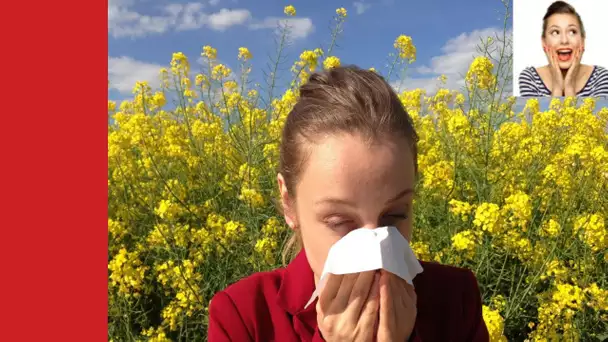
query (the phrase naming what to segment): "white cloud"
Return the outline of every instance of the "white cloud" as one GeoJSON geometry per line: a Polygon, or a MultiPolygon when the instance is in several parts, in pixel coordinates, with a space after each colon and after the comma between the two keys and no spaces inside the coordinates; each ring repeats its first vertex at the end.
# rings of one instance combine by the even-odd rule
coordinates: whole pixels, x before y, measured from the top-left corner
{"type": "MultiPolygon", "coordinates": [[[[447,83],[444,87],[451,89],[459,89],[464,86],[464,77],[474,57],[480,55],[476,47],[481,43],[480,39],[486,40],[489,36],[495,39],[496,35],[502,36],[502,30],[498,28],[486,28],[467,33],[463,33],[453,38],[449,39],[441,49],[443,54],[432,57],[428,65],[423,65],[414,69],[417,74],[424,77],[420,78],[407,78],[404,83],[402,88],[406,89],[423,88],[433,92],[437,89],[437,77],[442,74],[447,76],[447,83]]],[[[498,58],[496,54],[491,54],[493,58],[498,58]]],[[[512,33],[507,32],[507,37],[512,33]]]]}
{"type": "Polygon", "coordinates": [[[218,12],[208,16],[208,26],[215,30],[222,31],[232,26],[241,25],[248,21],[251,17],[251,13],[247,10],[243,9],[238,9],[232,10],[226,9],[222,9],[218,12]]]}
{"type": "Polygon", "coordinates": [[[278,27],[278,25],[284,26],[288,26],[290,30],[290,37],[295,40],[296,39],[306,38],[310,34],[314,32],[314,26],[310,18],[288,18],[288,19],[276,17],[266,17],[263,21],[251,24],[249,29],[274,29],[278,27]]]}
{"type": "Polygon", "coordinates": [[[446,88],[454,90],[460,90],[465,84],[463,79],[448,78],[445,84],[441,84],[438,77],[428,78],[411,78],[407,77],[403,82],[397,81],[391,83],[391,85],[396,91],[401,92],[407,90],[420,89],[424,89],[428,95],[434,94],[440,88],[446,88]]]}
{"type": "MultiPolygon", "coordinates": [[[[199,29],[205,26],[213,30],[222,31],[232,26],[243,25],[252,18],[250,12],[245,9],[222,9],[213,13],[206,13],[204,3],[192,2],[184,4],[178,3],[170,3],[159,9],[159,13],[155,15],[146,15],[133,10],[134,0],[110,0],[108,11],[108,31],[115,38],[129,37],[136,38],[154,34],[161,34],[173,30],[177,31],[194,30],[199,29]]],[[[218,1],[213,1],[216,5],[218,1]]]]}
{"type": "Polygon", "coordinates": [[[110,34],[115,38],[124,37],[141,37],[150,34],[160,34],[166,32],[177,23],[179,13],[182,8],[177,8],[178,4],[174,7],[165,10],[165,14],[154,16],[144,15],[130,9],[131,2],[124,2],[118,1],[117,4],[110,4],[108,8],[108,29],[110,34]]]}
{"type": "Polygon", "coordinates": [[[173,15],[174,12],[177,17],[181,12],[181,19],[176,25],[175,29],[179,31],[189,30],[193,30],[201,28],[205,23],[206,19],[206,15],[202,11],[204,6],[200,3],[189,3],[179,8],[180,4],[173,4],[167,5],[166,10],[173,15]]]}
{"type": "MultiPolygon", "coordinates": [[[[108,32],[115,38],[121,38],[126,37],[137,38],[155,34],[161,34],[171,31],[177,31],[196,30],[205,27],[217,31],[224,31],[231,27],[247,25],[249,29],[275,29],[278,24],[288,24],[291,28],[291,38],[296,39],[304,38],[314,31],[314,27],[310,18],[289,18],[269,17],[257,22],[253,19],[250,11],[246,9],[229,9],[223,8],[211,13],[205,11],[205,4],[198,2],[182,3],[170,3],[157,9],[158,13],[154,15],[143,14],[133,9],[135,2],[140,0],[109,0],[108,15],[108,32]]],[[[219,0],[210,0],[209,5],[214,6],[219,4],[219,0]]]]}
{"type": "Polygon", "coordinates": [[[119,57],[108,57],[108,76],[110,83],[110,89],[114,89],[123,94],[130,94],[137,81],[147,81],[150,86],[154,89],[160,86],[159,70],[164,66],[157,64],[140,61],[126,56],[121,56],[119,57]]]}
{"type": "Polygon", "coordinates": [[[366,11],[371,7],[371,4],[367,4],[362,1],[355,1],[353,4],[356,10],[356,14],[361,15],[359,14],[363,14],[366,11]]]}

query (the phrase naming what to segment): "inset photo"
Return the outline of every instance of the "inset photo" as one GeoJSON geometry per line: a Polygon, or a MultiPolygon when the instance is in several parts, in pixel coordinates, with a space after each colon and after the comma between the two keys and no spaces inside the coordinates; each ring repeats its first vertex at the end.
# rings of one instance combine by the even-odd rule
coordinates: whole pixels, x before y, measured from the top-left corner
{"type": "Polygon", "coordinates": [[[608,21],[605,15],[608,11],[608,0],[570,0],[566,1],[544,0],[514,0],[513,7],[513,88],[515,96],[528,97],[562,97],[567,96],[608,98],[608,21]]]}

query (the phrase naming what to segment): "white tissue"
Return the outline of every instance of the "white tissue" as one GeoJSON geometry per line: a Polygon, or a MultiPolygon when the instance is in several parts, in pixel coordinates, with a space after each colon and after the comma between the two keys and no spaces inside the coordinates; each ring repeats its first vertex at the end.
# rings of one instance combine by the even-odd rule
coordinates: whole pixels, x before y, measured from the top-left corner
{"type": "Polygon", "coordinates": [[[305,308],[309,306],[321,292],[328,274],[330,273],[338,275],[383,269],[397,275],[413,286],[413,278],[423,270],[408,242],[395,227],[390,226],[373,229],[361,228],[352,231],[343,237],[330,248],[323,271],[317,286],[305,308]]]}

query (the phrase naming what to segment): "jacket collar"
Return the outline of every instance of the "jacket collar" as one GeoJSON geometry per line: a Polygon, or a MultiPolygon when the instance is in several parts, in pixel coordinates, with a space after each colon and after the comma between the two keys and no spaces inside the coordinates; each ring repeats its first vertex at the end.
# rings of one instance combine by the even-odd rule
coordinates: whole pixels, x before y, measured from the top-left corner
{"type": "Polygon", "coordinates": [[[281,307],[292,315],[297,315],[302,312],[310,310],[315,311],[315,306],[311,304],[305,311],[304,307],[312,295],[315,289],[314,278],[314,274],[309,263],[304,249],[302,249],[292,261],[288,264],[283,273],[281,283],[278,294],[278,303],[281,307]]]}
{"type": "Polygon", "coordinates": [[[318,329],[316,307],[316,302],[311,303],[305,310],[304,307],[312,295],[315,289],[314,278],[314,274],[310,266],[304,249],[302,249],[290,264],[284,270],[278,294],[277,304],[281,307],[293,317],[293,323],[294,331],[299,335],[301,340],[312,340],[315,333],[318,329]]]}

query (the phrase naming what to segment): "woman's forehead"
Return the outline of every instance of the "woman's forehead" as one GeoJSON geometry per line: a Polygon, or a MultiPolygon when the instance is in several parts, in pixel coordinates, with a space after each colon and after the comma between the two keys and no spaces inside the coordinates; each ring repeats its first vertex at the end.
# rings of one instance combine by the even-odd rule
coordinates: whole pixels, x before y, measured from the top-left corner
{"type": "Polygon", "coordinates": [[[319,192],[344,191],[351,192],[353,186],[371,191],[375,189],[413,186],[414,180],[414,162],[413,155],[405,139],[396,139],[369,143],[359,137],[351,135],[329,136],[310,147],[310,153],[306,165],[300,178],[299,188],[315,188],[319,192]]]}
{"type": "Polygon", "coordinates": [[[547,20],[547,28],[551,28],[551,26],[565,27],[566,26],[574,26],[578,27],[579,25],[578,20],[575,15],[567,13],[558,13],[550,16],[547,20]]]}

